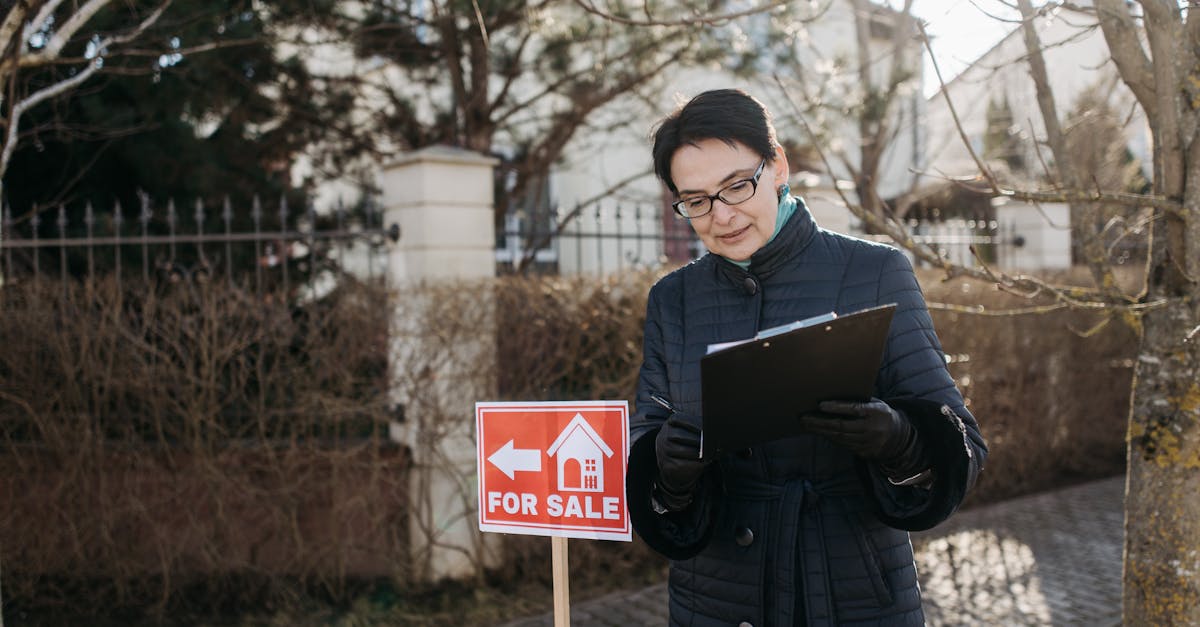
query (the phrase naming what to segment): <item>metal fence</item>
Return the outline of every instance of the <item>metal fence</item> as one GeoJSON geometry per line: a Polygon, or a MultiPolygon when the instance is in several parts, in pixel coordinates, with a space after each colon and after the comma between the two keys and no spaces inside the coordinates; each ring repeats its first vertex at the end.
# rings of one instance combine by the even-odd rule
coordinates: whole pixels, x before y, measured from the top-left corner
{"type": "MultiPolygon", "coordinates": [[[[571,212],[551,211],[541,215],[522,213],[507,216],[504,229],[497,238],[496,260],[501,273],[531,270],[542,273],[609,273],[634,268],[686,262],[701,256],[707,251],[686,221],[678,218],[670,210],[644,207],[625,208],[617,206],[607,208],[593,207],[585,211],[578,208],[571,212]]],[[[1012,225],[1004,225],[995,220],[912,220],[903,222],[915,242],[931,246],[939,255],[959,264],[973,267],[982,263],[1000,266],[1011,264],[1015,250],[1024,244],[1012,225]]],[[[853,232],[848,234],[890,243],[891,238],[853,232]]]]}
{"type": "Polygon", "coordinates": [[[497,234],[496,260],[499,273],[530,272],[549,274],[609,273],[632,269],[684,263],[705,254],[706,249],[686,222],[668,211],[640,206],[617,206],[598,206],[550,209],[544,212],[515,212],[505,217],[503,230],[497,234]]]}
{"type": "MultiPolygon", "coordinates": [[[[132,278],[203,282],[222,276],[260,291],[269,286],[290,290],[300,284],[314,291],[332,275],[343,273],[365,278],[379,278],[385,269],[386,242],[399,240],[398,226],[385,227],[382,211],[372,202],[350,210],[340,205],[320,214],[310,204],[297,211],[283,198],[268,208],[256,197],[239,209],[227,198],[216,208],[195,200],[189,212],[181,212],[173,200],[158,204],[141,194],[137,213],[131,218],[119,203],[99,213],[89,203],[71,213],[66,206],[31,210],[18,216],[5,206],[0,231],[0,281],[9,282],[53,276],[63,279],[111,274],[119,280],[132,278]]],[[[707,252],[689,225],[667,209],[617,206],[548,210],[539,214],[520,212],[508,215],[496,235],[497,273],[602,274],[685,263],[707,252]]],[[[983,262],[1005,267],[1023,242],[1012,227],[993,220],[909,220],[904,223],[916,242],[929,245],[953,262],[971,266],[983,262]]]]}
{"type": "Polygon", "coordinates": [[[999,267],[1011,267],[1016,249],[1024,245],[1024,240],[1016,234],[1016,229],[1010,224],[1002,224],[996,220],[978,219],[922,220],[911,219],[903,222],[915,242],[929,246],[940,256],[957,264],[970,267],[980,265],[980,262],[999,267]]]}
{"type": "Polygon", "coordinates": [[[287,291],[298,285],[312,286],[324,273],[343,272],[366,278],[381,276],[384,265],[384,243],[399,238],[398,227],[384,228],[382,212],[370,204],[349,210],[340,204],[321,215],[310,204],[297,211],[282,197],[274,207],[266,208],[257,196],[246,207],[236,208],[227,197],[217,209],[195,200],[189,216],[178,210],[174,199],[158,205],[143,193],[136,215],[131,218],[119,202],[100,213],[89,203],[70,212],[66,205],[32,210],[16,216],[11,207],[4,207],[0,237],[0,277],[5,283],[56,276],[62,279],[111,275],[118,281],[131,279],[205,282],[221,276],[261,291],[266,286],[277,286],[287,291]]]}

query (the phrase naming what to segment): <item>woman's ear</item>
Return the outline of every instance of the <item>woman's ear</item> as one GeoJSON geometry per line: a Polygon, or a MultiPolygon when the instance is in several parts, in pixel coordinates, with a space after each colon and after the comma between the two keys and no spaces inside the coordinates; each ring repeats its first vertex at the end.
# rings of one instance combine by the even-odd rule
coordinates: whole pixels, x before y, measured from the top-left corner
{"type": "Polygon", "coordinates": [[[781,185],[787,184],[790,178],[790,167],[785,153],[781,145],[775,146],[775,153],[772,166],[775,174],[775,182],[774,186],[777,190],[781,185]]]}

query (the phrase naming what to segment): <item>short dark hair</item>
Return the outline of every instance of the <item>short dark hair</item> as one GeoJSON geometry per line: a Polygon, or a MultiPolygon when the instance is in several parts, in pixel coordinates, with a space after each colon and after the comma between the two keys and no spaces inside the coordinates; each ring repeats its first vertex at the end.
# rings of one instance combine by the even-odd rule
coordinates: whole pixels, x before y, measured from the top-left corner
{"type": "Polygon", "coordinates": [[[732,146],[736,142],[743,144],[768,161],[773,161],[778,143],[770,112],[760,101],[739,89],[718,89],[704,92],[696,96],[661,121],[654,133],[652,155],[656,174],[668,187],[673,194],[678,192],[670,171],[670,162],[675,152],[683,145],[693,145],[704,139],[718,139],[732,146]]]}

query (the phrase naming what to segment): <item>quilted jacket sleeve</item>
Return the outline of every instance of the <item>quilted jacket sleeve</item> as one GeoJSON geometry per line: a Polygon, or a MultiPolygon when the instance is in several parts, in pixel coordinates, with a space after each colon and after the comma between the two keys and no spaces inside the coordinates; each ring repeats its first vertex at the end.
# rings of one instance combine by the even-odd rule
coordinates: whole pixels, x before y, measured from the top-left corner
{"type": "Polygon", "coordinates": [[[987,449],[975,419],[965,406],[961,395],[947,369],[943,352],[911,265],[902,253],[892,250],[884,263],[879,282],[878,303],[896,303],[897,307],[876,387],[879,396],[906,416],[914,425],[930,458],[933,475],[932,483],[924,486],[895,486],[876,465],[860,463],[860,473],[877,506],[880,519],[891,526],[908,530],[929,529],[949,517],[958,507],[983,467],[987,449]]]}
{"type": "Polygon", "coordinates": [[[655,438],[666,418],[666,411],[651,400],[652,393],[670,399],[664,351],[663,316],[662,307],[664,299],[670,298],[669,278],[653,287],[649,295],[644,335],[643,362],[640,370],[635,411],[630,424],[630,451],[626,490],[629,512],[634,529],[651,548],[670,559],[688,559],[703,550],[711,536],[717,500],[714,489],[717,484],[716,464],[710,465],[701,480],[691,505],[683,511],[660,514],[653,511],[650,501],[652,484],[657,475],[657,464],[655,454],[655,438]]]}

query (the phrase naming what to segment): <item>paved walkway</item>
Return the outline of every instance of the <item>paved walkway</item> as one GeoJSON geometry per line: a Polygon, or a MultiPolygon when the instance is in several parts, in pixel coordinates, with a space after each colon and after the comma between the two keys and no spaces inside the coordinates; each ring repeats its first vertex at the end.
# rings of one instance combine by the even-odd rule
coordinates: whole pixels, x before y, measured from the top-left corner
{"type": "MultiPolygon", "coordinates": [[[[1120,609],[1124,478],[1113,478],[960,512],[938,528],[913,535],[928,625],[1081,625],[1104,627],[1120,625],[1120,609]]],[[[665,583],[639,590],[615,593],[571,607],[572,627],[627,627],[667,625],[667,595],[665,583]]],[[[540,627],[553,625],[552,614],[512,622],[505,627],[540,627]]]]}

